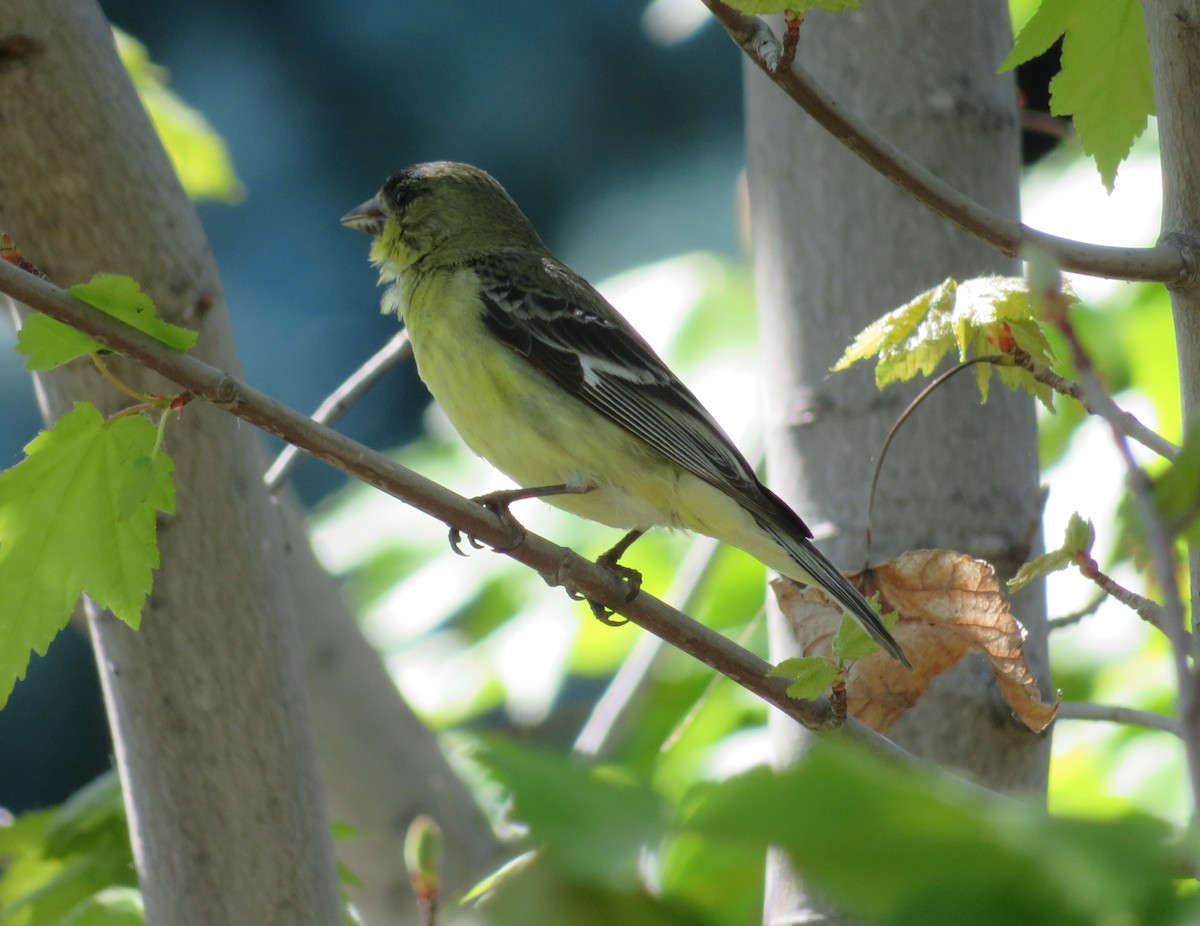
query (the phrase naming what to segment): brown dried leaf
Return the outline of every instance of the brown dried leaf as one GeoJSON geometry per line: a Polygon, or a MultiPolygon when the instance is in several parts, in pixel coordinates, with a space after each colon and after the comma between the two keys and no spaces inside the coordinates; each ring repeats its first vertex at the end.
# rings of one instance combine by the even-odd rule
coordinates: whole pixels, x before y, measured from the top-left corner
{"type": "MultiPolygon", "coordinates": [[[[915,668],[911,673],[883,652],[856,661],[847,675],[849,713],[882,734],[923,695],[931,680],[972,652],[982,652],[989,660],[1001,692],[1018,718],[1031,730],[1041,733],[1055,717],[1059,703],[1043,703],[1023,648],[1024,630],[1012,615],[990,564],[950,550],[916,550],[848,578],[868,597],[878,592],[883,612],[900,611],[894,634],[915,668]]],[[[842,609],[818,588],[804,588],[784,578],[772,581],[779,605],[789,621],[804,655],[831,657],[831,642],[842,620],[842,609]]]]}

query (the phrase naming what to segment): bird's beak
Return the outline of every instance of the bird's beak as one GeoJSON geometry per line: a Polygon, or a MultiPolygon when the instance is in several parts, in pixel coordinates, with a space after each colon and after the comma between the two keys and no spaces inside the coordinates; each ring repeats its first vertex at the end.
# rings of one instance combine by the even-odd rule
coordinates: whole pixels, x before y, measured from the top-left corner
{"type": "Polygon", "coordinates": [[[344,215],[340,220],[343,225],[373,235],[377,235],[382,231],[386,217],[381,201],[377,195],[366,201],[344,215]]]}

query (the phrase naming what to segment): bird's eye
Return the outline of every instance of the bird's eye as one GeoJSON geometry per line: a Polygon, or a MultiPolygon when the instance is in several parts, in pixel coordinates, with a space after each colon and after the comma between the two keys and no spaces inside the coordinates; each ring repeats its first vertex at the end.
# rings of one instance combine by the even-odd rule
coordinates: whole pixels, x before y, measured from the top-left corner
{"type": "Polygon", "coordinates": [[[393,206],[397,209],[403,209],[417,196],[417,191],[408,186],[398,186],[391,192],[390,196],[393,206]]]}

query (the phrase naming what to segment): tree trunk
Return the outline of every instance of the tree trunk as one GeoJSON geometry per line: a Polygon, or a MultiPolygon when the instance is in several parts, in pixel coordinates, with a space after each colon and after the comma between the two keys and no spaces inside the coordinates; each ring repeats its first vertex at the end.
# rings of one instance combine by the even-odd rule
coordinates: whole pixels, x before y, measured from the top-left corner
{"type": "MultiPolygon", "coordinates": [[[[433,738],[400,701],[381,664],[358,633],[331,579],[316,567],[294,504],[270,499],[262,486],[262,450],[251,430],[217,410],[196,402],[168,430],[167,449],[176,463],[178,514],[159,523],[162,563],[138,633],[107,615],[93,615],[91,625],[127,803],[148,923],[174,926],[258,923],[331,924],[343,920],[301,666],[308,672],[330,802],[336,816],[365,832],[342,847],[344,858],[369,887],[356,898],[369,920],[396,923],[416,916],[401,862],[403,831],[418,811],[437,817],[446,833],[451,885],[466,884],[493,845],[466,791],[445,765],[433,738]]],[[[197,355],[237,376],[239,367],[217,272],[198,221],[116,56],[108,26],[94,0],[7,0],[0,12],[0,135],[5,155],[0,180],[0,225],[55,282],[68,286],[101,271],[130,274],[155,299],[164,318],[200,331],[197,355]]],[[[53,419],[77,399],[90,398],[110,412],[125,401],[81,363],[37,380],[43,409],[53,419]]],[[[162,393],[171,388],[114,359],[125,380],[162,393]]]]}
{"type": "MultiPolygon", "coordinates": [[[[1150,50],[1161,153],[1163,196],[1162,238],[1179,241],[1193,262],[1191,277],[1170,288],[1178,356],[1183,421],[1194,426],[1200,423],[1200,295],[1194,267],[1200,250],[1200,104],[1200,40],[1200,4],[1193,0],[1157,0],[1143,4],[1150,50]]],[[[1184,729],[1191,732],[1185,739],[1192,786],[1193,820],[1200,811],[1200,721],[1200,674],[1195,667],[1200,657],[1200,637],[1193,633],[1191,678],[1180,693],[1179,708],[1184,729]]],[[[1200,543],[1189,547],[1190,601],[1193,626],[1200,611],[1200,543]]]]}
{"type": "MultiPolygon", "coordinates": [[[[755,272],[768,375],[768,459],[770,482],[815,528],[821,548],[845,568],[860,568],[865,560],[866,503],[872,468],[885,434],[919,386],[877,390],[868,368],[831,376],[828,371],[859,329],[947,277],[1018,273],[1018,265],[963,234],[879,177],[802,113],[782,92],[746,63],[747,143],[755,272]]],[[[861,12],[809,16],[802,26],[797,62],[851,111],[952,184],[1004,215],[1017,216],[1019,160],[1015,89],[1010,75],[995,74],[1010,45],[1007,8],[1000,0],[973,4],[928,0],[900,5],[876,4],[861,12]]],[[[1009,577],[1040,537],[1036,431],[1032,400],[997,386],[982,408],[971,376],[963,375],[941,390],[910,419],[892,446],[881,477],[872,528],[876,563],[911,548],[952,548],[987,560],[1009,577]]],[[[1012,720],[982,662],[971,659],[940,678],[919,705],[893,728],[892,738],[910,750],[999,790],[1041,792],[1046,786],[1049,743],[1012,720]]],[[[812,902],[777,858],[768,871],[767,923],[812,922],[812,902]]],[[[1044,605],[1039,590],[1018,597],[1013,610],[1029,630],[1035,670],[1046,685],[1044,605]]],[[[807,739],[793,723],[773,722],[778,759],[790,762],[807,739]]],[[[781,620],[773,620],[772,662],[794,654],[795,646],[781,620]]]]}

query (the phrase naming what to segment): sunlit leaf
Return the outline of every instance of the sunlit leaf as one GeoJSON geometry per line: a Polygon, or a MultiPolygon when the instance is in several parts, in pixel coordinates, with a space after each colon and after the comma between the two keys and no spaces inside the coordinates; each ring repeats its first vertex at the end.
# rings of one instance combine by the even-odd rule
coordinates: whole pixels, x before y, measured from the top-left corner
{"type": "Polygon", "coordinates": [[[1060,71],[1050,83],[1050,107],[1054,115],[1072,115],[1084,151],[1095,160],[1105,186],[1111,191],[1119,164],[1127,157],[1136,138],[1144,131],[1149,116],[1155,112],[1147,35],[1141,4],[1135,0],[1106,0],[1101,4],[1086,0],[1044,0],[1022,30],[1001,68],[1010,69],[1046,51],[1060,36],[1064,36],[1060,71]]]}

